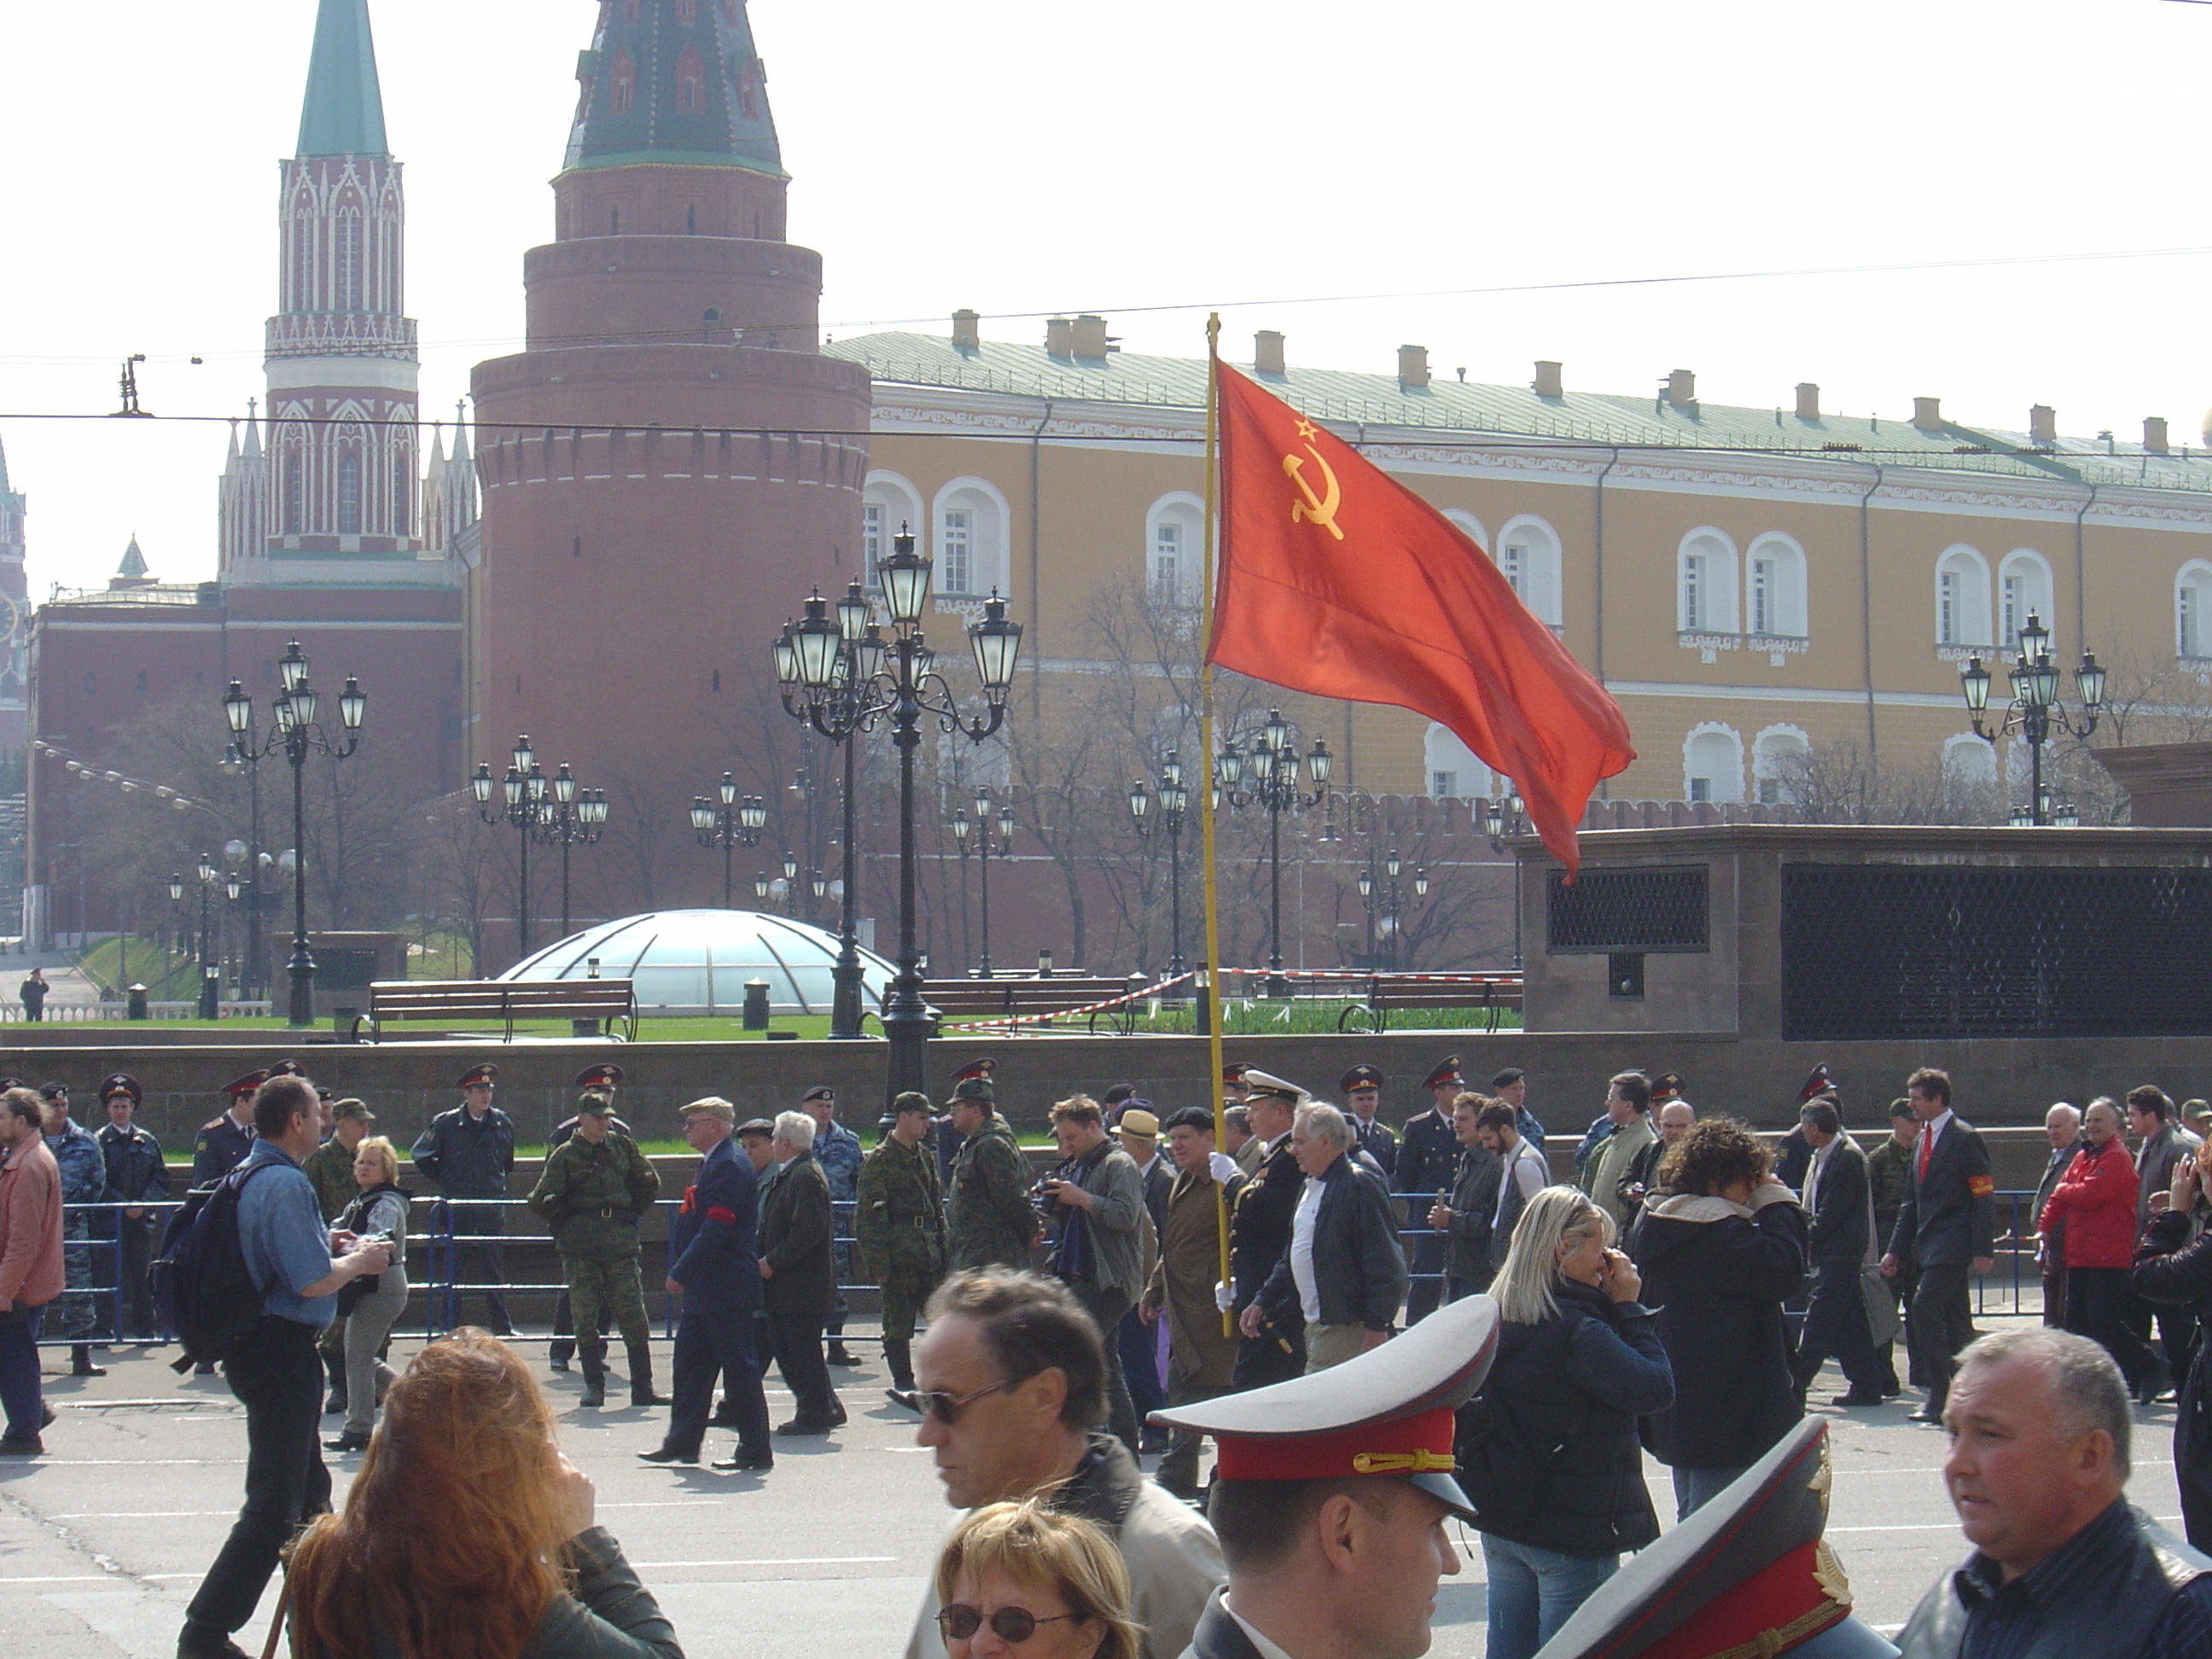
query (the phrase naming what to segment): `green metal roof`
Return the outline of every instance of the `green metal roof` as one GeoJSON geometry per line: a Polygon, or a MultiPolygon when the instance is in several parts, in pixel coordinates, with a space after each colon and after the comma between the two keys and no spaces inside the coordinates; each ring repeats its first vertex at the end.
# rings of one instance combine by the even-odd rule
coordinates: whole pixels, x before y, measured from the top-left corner
{"type": "Polygon", "coordinates": [[[629,21],[628,8],[606,7],[591,47],[580,56],[576,72],[583,88],[564,163],[571,169],[656,164],[737,167],[776,178],[786,178],[760,58],[743,0],[699,0],[689,22],[680,21],[676,0],[645,0],[629,21]]]}
{"type": "Polygon", "coordinates": [[[148,567],[138,542],[134,534],[119,564],[116,574],[127,579],[143,578],[148,573],[148,567]]]}
{"type": "Polygon", "coordinates": [[[389,155],[368,0],[320,0],[296,154],[301,156],[344,155],[384,156],[389,155]]]}
{"type": "MultiPolygon", "coordinates": [[[[1627,450],[1676,448],[1764,453],[2186,491],[2212,491],[2212,454],[2202,450],[2154,456],[2138,445],[2070,440],[2040,447],[2022,434],[1954,424],[1923,431],[1905,419],[1835,414],[1801,421],[1791,410],[1745,408],[1704,402],[1673,406],[1661,395],[1634,397],[1569,390],[1560,398],[1539,397],[1531,388],[1462,381],[1446,374],[1423,388],[1406,386],[1395,376],[1292,366],[1285,375],[1256,374],[1249,362],[1234,363],[1304,413],[1344,426],[1438,428],[1468,435],[1531,438],[1627,450]]],[[[986,341],[973,350],[956,349],[945,337],[884,331],[826,344],[825,354],[864,365],[878,382],[932,386],[1051,399],[1186,408],[1204,406],[1206,360],[1114,353],[1101,361],[1049,354],[1042,348],[986,341]]]]}

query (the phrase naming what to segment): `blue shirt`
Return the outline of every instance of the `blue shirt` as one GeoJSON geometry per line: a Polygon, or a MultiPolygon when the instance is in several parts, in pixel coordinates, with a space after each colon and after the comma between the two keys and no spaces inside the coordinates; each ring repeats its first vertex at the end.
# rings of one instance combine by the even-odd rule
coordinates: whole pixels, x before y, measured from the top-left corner
{"type": "MultiPolygon", "coordinates": [[[[1968,1614],[1960,1659],[2008,1659],[2027,1651],[2052,1613],[2091,1604],[2124,1581],[2137,1547],[2136,1517],[2123,1497],[2052,1554],[2008,1583],[1996,1563],[1978,1553],[1954,1575],[1954,1587],[1968,1614]]],[[[2142,1647],[2128,1659],[2199,1659],[2212,1650],[2212,1575],[2206,1575],[2177,1593],[2142,1647]]]]}
{"type": "Polygon", "coordinates": [[[321,1329],[332,1323],[337,1302],[333,1293],[308,1298],[301,1292],[330,1276],[333,1268],[328,1235],[313,1186],[297,1163],[269,1140],[257,1139],[240,1169],[271,1164],[282,1166],[245,1182],[239,1199],[238,1217],[240,1243],[247,1267],[264,1292],[264,1312],[321,1329]]]}

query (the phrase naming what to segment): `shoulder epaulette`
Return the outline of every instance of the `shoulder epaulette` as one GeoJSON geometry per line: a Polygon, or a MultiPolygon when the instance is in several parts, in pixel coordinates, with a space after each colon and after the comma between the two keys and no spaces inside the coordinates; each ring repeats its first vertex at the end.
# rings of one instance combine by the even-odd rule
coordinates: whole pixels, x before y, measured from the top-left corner
{"type": "Polygon", "coordinates": [[[228,1115],[227,1114],[219,1114],[215,1117],[201,1126],[199,1133],[210,1133],[220,1127],[228,1115]]]}

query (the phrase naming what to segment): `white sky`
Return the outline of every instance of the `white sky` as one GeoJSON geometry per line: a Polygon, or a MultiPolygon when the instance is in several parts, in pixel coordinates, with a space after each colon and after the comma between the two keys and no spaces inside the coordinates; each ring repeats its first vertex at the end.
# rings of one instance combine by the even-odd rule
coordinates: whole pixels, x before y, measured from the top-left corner
{"type": "MultiPolygon", "coordinates": [[[[2065,432],[2136,436],[2150,413],[2193,437],[2212,386],[2197,299],[2212,260],[2203,210],[2203,96],[2212,7],[2154,0],[1127,0],[1087,7],[1018,0],[751,0],[793,188],[792,236],[826,256],[825,321],[840,337],[879,325],[943,329],[957,305],[984,311],[988,337],[1042,338],[1042,312],[1103,309],[1129,350],[1198,355],[1203,311],[1131,308],[1674,274],[2203,247],[2183,257],[1565,292],[1242,307],[1224,313],[1231,356],[1261,326],[1284,330],[1293,363],[1390,372],[1401,342],[1426,343],[1439,373],[1523,384],[1536,357],[1563,359],[1571,386],[1639,394],[1686,366],[1706,400],[1771,406],[1813,379],[1831,410],[1907,416],[1914,395],[1940,395],[1953,419],[2021,427],[2031,402],[2054,404],[2065,432]]],[[[0,142],[9,199],[0,244],[0,416],[106,412],[121,357],[143,349],[145,405],[161,416],[234,414],[258,390],[261,324],[274,305],[275,170],[295,141],[315,0],[106,0],[101,5],[0,6],[0,142]]],[[[372,0],[391,139],[410,194],[410,310],[422,324],[425,413],[451,408],[474,361],[514,349],[521,327],[520,253],[550,235],[550,196],[597,0],[372,0]]],[[[161,578],[211,574],[222,426],[0,419],[14,485],[31,495],[31,587],[104,581],[135,529],[161,578]]]]}

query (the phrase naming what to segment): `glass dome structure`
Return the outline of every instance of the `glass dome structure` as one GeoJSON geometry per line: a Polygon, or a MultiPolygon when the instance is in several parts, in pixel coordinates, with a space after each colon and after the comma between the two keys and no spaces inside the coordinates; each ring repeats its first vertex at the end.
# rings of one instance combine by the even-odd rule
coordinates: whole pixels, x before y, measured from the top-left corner
{"type": "MultiPolygon", "coordinates": [[[[538,951],[497,976],[510,981],[629,977],[641,1015],[732,1015],[742,1010],[747,981],[765,980],[773,1011],[787,1014],[827,1014],[831,1011],[838,941],[834,933],[787,918],[757,912],[704,908],[645,913],[602,923],[538,951]]],[[[860,952],[866,997],[864,1006],[878,1006],[895,966],[864,947],[860,952]]]]}

